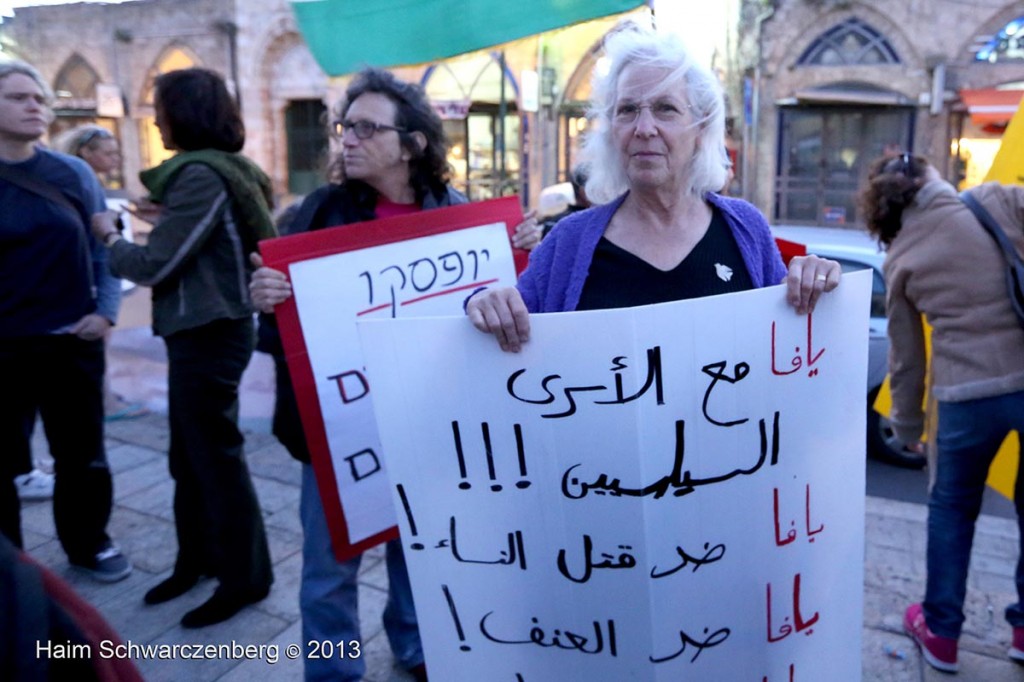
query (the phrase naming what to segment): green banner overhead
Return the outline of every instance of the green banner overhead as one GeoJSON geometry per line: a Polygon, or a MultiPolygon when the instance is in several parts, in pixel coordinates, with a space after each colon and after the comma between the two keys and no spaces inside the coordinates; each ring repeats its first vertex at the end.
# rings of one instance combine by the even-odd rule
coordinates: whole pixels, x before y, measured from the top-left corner
{"type": "Polygon", "coordinates": [[[626,11],[649,4],[646,0],[432,0],[296,0],[292,5],[300,29],[313,55],[327,74],[337,76],[353,72],[367,65],[386,67],[430,62],[504,43],[527,36],[626,11]]]}

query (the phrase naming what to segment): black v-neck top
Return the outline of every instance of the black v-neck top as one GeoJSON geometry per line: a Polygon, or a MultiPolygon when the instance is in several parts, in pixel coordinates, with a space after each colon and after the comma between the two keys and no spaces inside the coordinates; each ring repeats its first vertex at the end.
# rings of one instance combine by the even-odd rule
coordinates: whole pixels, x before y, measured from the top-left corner
{"type": "Polygon", "coordinates": [[[576,310],[588,310],[629,307],[743,291],[754,288],[739,248],[722,214],[716,207],[712,207],[712,219],[706,234],[680,264],[668,271],[661,270],[603,237],[598,243],[576,310]]]}

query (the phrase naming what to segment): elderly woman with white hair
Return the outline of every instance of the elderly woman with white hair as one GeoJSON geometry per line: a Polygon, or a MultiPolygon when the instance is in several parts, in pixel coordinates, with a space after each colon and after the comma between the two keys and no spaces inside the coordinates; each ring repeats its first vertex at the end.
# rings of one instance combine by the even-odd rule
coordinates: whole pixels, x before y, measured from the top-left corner
{"type": "Polygon", "coordinates": [[[724,101],[716,76],[693,60],[677,37],[629,27],[612,35],[605,44],[610,70],[595,78],[592,108],[595,121],[584,147],[592,171],[585,189],[595,206],[562,219],[531,255],[530,263],[515,287],[482,291],[469,300],[466,311],[474,327],[495,335],[503,350],[516,352],[529,337],[529,313],[629,307],[740,291],[787,282],[787,299],[799,313],[810,313],[822,292],[836,288],[842,272],[838,263],[811,255],[792,259],[787,272],[764,217],[749,203],[715,193],[727,183],[728,162],[724,146],[724,101]]]}

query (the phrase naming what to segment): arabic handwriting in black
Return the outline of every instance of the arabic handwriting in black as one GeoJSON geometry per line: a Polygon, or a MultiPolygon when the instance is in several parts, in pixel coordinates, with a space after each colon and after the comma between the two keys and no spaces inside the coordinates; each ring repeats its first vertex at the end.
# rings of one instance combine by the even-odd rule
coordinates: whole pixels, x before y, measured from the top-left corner
{"type": "Polygon", "coordinates": [[[590,535],[584,534],[583,539],[584,569],[581,577],[576,577],[570,572],[566,560],[566,549],[560,549],[558,554],[557,563],[558,568],[564,577],[576,583],[584,583],[589,580],[594,569],[624,569],[636,567],[636,559],[629,551],[633,547],[629,545],[618,545],[618,549],[623,550],[616,556],[612,553],[601,553],[601,561],[595,562],[593,558],[593,543],[590,535]]]}
{"type": "MultiPolygon", "coordinates": [[[[623,370],[629,367],[625,364],[626,356],[617,356],[612,359],[611,371],[615,373],[615,398],[606,400],[594,399],[593,404],[606,405],[626,404],[638,399],[654,387],[656,404],[664,405],[664,394],[660,345],[646,350],[647,366],[647,373],[644,384],[633,394],[627,396],[624,387],[623,370]]],[[[529,398],[517,392],[517,382],[528,372],[527,368],[521,368],[510,375],[506,383],[506,390],[510,396],[524,403],[536,405],[552,405],[556,400],[556,390],[551,389],[552,382],[562,379],[562,375],[555,373],[547,375],[541,380],[540,387],[543,397],[529,398]]],[[[565,399],[566,407],[560,411],[540,415],[549,419],[570,417],[577,412],[576,394],[609,390],[606,384],[566,386],[560,390],[565,399]]]]}
{"type": "MultiPolygon", "coordinates": [[[[416,523],[412,511],[404,486],[401,484],[397,484],[396,489],[398,493],[409,524],[412,538],[416,538],[418,534],[416,523]]],[[[419,542],[413,542],[409,547],[414,550],[424,550],[424,545],[419,542]]]]}
{"type": "Polygon", "coordinates": [[[711,648],[722,643],[728,638],[731,633],[730,628],[721,628],[713,632],[709,632],[709,628],[704,628],[703,633],[707,637],[702,641],[694,639],[681,629],[679,632],[681,646],[679,650],[666,656],[660,657],[650,656],[649,659],[652,663],[663,663],[673,660],[685,652],[688,647],[695,650],[690,660],[692,664],[705,649],[711,648]]]}
{"type": "MultiPolygon", "coordinates": [[[[497,469],[489,422],[481,422],[480,427],[486,467],[491,490],[496,493],[503,490],[504,486],[497,481],[497,469]]],[[[463,444],[461,429],[458,421],[452,421],[451,425],[456,456],[461,480],[457,486],[462,490],[468,490],[472,488],[469,477],[465,450],[463,444]]],[[[527,479],[527,467],[523,432],[521,424],[515,423],[513,427],[516,453],[516,461],[520,478],[514,485],[519,489],[526,489],[531,485],[531,481],[527,479]]]]}
{"type": "MultiPolygon", "coordinates": [[[[720,475],[696,478],[690,470],[682,471],[685,452],[685,420],[676,420],[675,425],[675,449],[672,469],[670,473],[646,486],[637,488],[623,487],[620,480],[602,472],[591,482],[582,481],[574,472],[582,463],[572,465],[563,474],[561,488],[563,496],[570,499],[582,499],[592,492],[598,495],[638,497],[650,496],[654,499],[662,498],[669,490],[677,497],[692,493],[699,487],[721,483],[736,477],[755,474],[764,464],[770,450],[765,419],[759,419],[760,443],[760,456],[754,464],[746,468],[741,467],[720,475]]],[[[779,411],[774,413],[770,465],[777,465],[779,450],[779,411]]]]}
{"type": "Polygon", "coordinates": [[[728,383],[735,384],[743,380],[751,372],[748,363],[741,362],[734,365],[732,377],[726,372],[727,362],[722,361],[705,365],[701,370],[712,379],[705,392],[702,405],[702,409],[705,419],[711,423],[720,426],[729,427],[745,423],[750,419],[745,418],[728,421],[719,421],[709,415],[708,410],[708,404],[712,391],[720,380],[724,380],[728,383]]]}
{"type": "Polygon", "coordinates": [[[449,538],[443,540],[438,543],[437,548],[448,547],[454,558],[461,563],[492,565],[509,565],[518,562],[522,570],[526,570],[526,561],[522,531],[518,530],[507,534],[507,549],[500,550],[498,559],[472,559],[465,556],[460,552],[457,538],[456,523],[456,518],[453,514],[450,518],[449,529],[449,538]]]}
{"type": "Polygon", "coordinates": [[[456,633],[460,643],[460,650],[467,652],[472,649],[466,642],[466,638],[456,606],[448,585],[444,584],[442,590],[444,595],[456,629],[456,633]]]}
{"type": "Polygon", "coordinates": [[[690,555],[680,546],[676,546],[676,552],[682,560],[679,564],[667,570],[659,572],[657,565],[653,566],[650,573],[651,579],[656,579],[666,577],[675,573],[692,564],[694,574],[701,566],[721,560],[724,556],[726,549],[725,544],[719,544],[711,546],[709,542],[705,542],[703,546],[705,552],[702,557],[695,557],[690,555]]]}
{"type": "Polygon", "coordinates": [[[607,636],[602,628],[600,621],[592,621],[594,633],[592,643],[589,637],[564,629],[554,629],[549,639],[536,617],[530,618],[533,625],[527,639],[507,639],[495,636],[487,629],[487,620],[495,613],[491,610],[480,619],[479,628],[482,635],[491,642],[508,645],[531,644],[545,648],[556,648],[564,650],[574,650],[586,654],[596,655],[604,652],[607,637],[608,652],[613,658],[617,656],[614,619],[606,620],[607,636]]]}

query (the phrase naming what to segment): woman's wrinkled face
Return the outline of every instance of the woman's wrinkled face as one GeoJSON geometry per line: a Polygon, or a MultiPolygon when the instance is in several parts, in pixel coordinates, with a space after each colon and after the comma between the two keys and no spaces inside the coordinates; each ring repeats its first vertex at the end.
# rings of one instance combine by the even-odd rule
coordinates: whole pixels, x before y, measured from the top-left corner
{"type": "Polygon", "coordinates": [[[687,99],[683,83],[665,89],[664,83],[671,76],[668,69],[653,66],[629,65],[624,68],[619,77],[616,100],[611,115],[613,141],[619,153],[631,189],[642,191],[648,189],[664,189],[684,191],[689,184],[689,176],[696,147],[698,128],[687,99]]]}
{"type": "Polygon", "coordinates": [[[106,137],[96,141],[96,142],[81,149],[79,154],[93,169],[97,173],[109,173],[117,169],[122,161],[117,140],[110,137],[106,137]]]}

